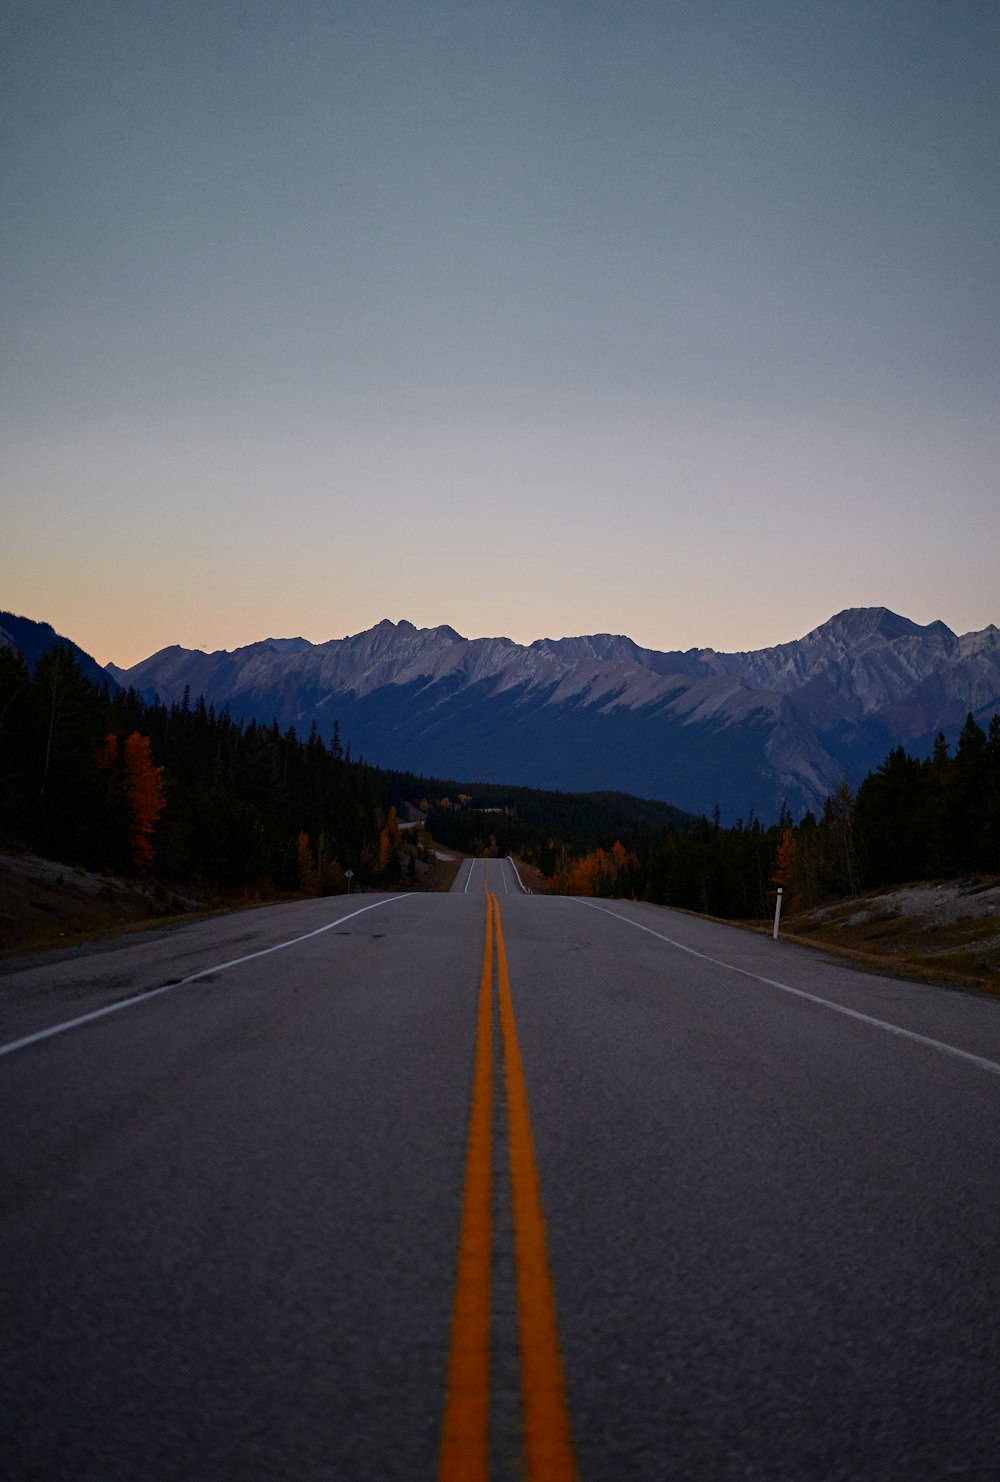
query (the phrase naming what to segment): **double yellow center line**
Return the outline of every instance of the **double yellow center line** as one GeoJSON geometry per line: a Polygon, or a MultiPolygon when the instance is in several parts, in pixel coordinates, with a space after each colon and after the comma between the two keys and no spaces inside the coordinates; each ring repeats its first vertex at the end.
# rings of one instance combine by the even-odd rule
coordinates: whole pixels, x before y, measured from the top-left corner
{"type": "Polygon", "coordinates": [[[518,1319],[526,1470],[527,1482],[576,1482],[540,1191],[498,899],[487,891],[486,931],[479,995],[476,1050],[448,1380],[439,1475],[440,1482],[488,1482],[489,1453],[492,1212],[491,1208],[493,1011],[493,970],[495,954],[507,1103],[509,1160],[517,1278],[518,1319]]]}

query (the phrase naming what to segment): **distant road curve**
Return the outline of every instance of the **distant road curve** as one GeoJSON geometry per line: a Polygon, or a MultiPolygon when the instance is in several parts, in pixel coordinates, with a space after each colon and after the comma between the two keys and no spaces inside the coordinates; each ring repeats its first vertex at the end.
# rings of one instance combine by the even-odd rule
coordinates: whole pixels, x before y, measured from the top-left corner
{"type": "Polygon", "coordinates": [[[1000,1447],[1000,1393],[994,1379],[1000,1332],[1000,1002],[857,972],[817,953],[641,903],[526,896],[509,861],[463,862],[451,894],[336,898],[275,907],[1,966],[0,1475],[13,1479],[500,1479],[856,1479],[993,1478],[1000,1447]]]}

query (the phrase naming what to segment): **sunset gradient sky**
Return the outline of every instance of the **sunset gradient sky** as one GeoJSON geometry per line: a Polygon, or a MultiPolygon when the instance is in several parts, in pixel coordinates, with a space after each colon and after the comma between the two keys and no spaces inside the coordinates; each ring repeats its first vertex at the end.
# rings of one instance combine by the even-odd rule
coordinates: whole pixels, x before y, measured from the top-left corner
{"type": "Polygon", "coordinates": [[[342,637],[386,617],[517,639],[611,630],[653,647],[751,648],[798,637],[844,606],[879,605],[963,631],[1000,621],[1000,6],[989,0],[299,0],[10,0],[0,24],[0,261],[3,275],[0,388],[0,606],[52,624],[101,659],[128,665],[169,643],[227,649],[268,636],[342,637]]]}

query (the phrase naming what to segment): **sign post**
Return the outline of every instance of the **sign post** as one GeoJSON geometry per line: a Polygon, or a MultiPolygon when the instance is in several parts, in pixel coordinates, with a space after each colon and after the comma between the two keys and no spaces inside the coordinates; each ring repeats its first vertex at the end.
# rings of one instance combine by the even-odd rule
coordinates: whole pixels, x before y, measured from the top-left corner
{"type": "Polygon", "coordinates": [[[348,884],[348,894],[351,894],[351,884],[353,877],[353,872],[351,869],[347,869],[344,873],[348,884]]]}

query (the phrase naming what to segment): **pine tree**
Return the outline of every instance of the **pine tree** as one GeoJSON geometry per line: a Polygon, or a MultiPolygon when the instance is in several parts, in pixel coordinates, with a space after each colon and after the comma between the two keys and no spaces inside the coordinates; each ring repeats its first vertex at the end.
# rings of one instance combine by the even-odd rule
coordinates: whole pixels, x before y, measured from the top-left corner
{"type": "Polygon", "coordinates": [[[961,870],[985,868],[987,851],[984,825],[987,788],[987,738],[970,711],[961,731],[952,766],[952,782],[948,802],[947,817],[950,843],[949,862],[953,869],[961,870]]]}

